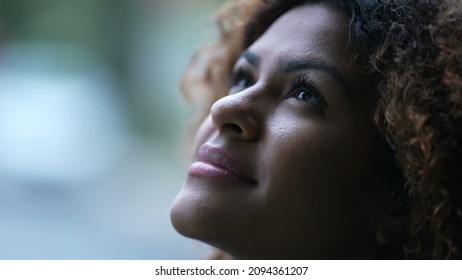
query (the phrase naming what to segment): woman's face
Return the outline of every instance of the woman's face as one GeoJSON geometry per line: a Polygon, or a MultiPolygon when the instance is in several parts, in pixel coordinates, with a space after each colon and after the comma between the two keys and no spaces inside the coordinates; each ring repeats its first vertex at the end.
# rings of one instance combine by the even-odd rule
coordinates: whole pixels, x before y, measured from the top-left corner
{"type": "Polygon", "coordinates": [[[340,11],[325,4],[305,4],[291,10],[283,15],[256,41],[244,51],[233,67],[228,95],[214,102],[209,115],[201,125],[196,140],[196,153],[185,183],[173,206],[171,214],[174,227],[182,234],[201,240],[228,252],[237,258],[367,258],[376,256],[378,246],[375,240],[375,229],[385,207],[385,190],[371,184],[372,179],[366,177],[374,162],[372,158],[376,147],[376,136],[372,120],[369,96],[371,87],[354,59],[354,53],[347,43],[349,18],[340,11]]]}

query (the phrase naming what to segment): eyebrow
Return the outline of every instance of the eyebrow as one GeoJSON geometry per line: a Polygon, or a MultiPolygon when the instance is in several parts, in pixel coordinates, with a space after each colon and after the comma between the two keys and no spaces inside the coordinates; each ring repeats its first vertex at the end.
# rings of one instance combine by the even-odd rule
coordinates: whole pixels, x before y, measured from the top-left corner
{"type": "MultiPolygon", "coordinates": [[[[341,86],[347,94],[351,95],[351,90],[349,86],[346,81],[337,69],[333,66],[322,62],[309,60],[288,60],[290,61],[283,62],[280,66],[280,70],[283,72],[291,72],[303,70],[307,69],[311,69],[320,70],[325,72],[335,79],[341,86]]],[[[253,52],[246,50],[239,56],[246,59],[250,64],[256,68],[259,68],[261,64],[261,58],[253,52]]]]}
{"type": "Polygon", "coordinates": [[[250,64],[256,68],[259,68],[261,63],[261,60],[259,56],[254,53],[249,51],[250,50],[246,50],[239,56],[246,59],[250,64]]]}

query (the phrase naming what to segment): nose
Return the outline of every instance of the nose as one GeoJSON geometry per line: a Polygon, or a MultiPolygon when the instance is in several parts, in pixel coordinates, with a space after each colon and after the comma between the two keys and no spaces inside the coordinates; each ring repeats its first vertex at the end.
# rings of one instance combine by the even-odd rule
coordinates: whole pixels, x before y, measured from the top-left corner
{"type": "Polygon", "coordinates": [[[242,141],[254,141],[258,139],[260,133],[256,107],[254,102],[251,102],[250,98],[242,94],[234,94],[223,97],[214,103],[211,108],[211,115],[213,124],[220,134],[242,141]]]}

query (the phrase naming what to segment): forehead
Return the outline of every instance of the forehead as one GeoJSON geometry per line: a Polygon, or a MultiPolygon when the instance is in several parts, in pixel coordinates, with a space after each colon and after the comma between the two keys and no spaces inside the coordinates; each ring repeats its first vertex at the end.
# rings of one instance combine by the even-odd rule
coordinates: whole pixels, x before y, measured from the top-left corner
{"type": "Polygon", "coordinates": [[[318,58],[326,62],[330,62],[348,59],[352,53],[351,49],[347,45],[348,40],[349,20],[348,16],[338,9],[331,5],[323,3],[309,3],[294,8],[285,13],[272,24],[268,29],[249,49],[254,52],[259,53],[263,55],[269,51],[273,57],[276,52],[281,55],[290,56],[290,58],[318,58]]]}

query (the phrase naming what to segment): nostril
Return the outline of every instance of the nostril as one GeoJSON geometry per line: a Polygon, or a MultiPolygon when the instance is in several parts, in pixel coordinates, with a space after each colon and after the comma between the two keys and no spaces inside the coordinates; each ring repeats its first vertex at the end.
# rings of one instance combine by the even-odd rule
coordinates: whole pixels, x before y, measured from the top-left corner
{"type": "Polygon", "coordinates": [[[226,124],[224,126],[225,129],[229,129],[236,133],[240,134],[244,131],[236,124],[230,123],[226,124]]]}

